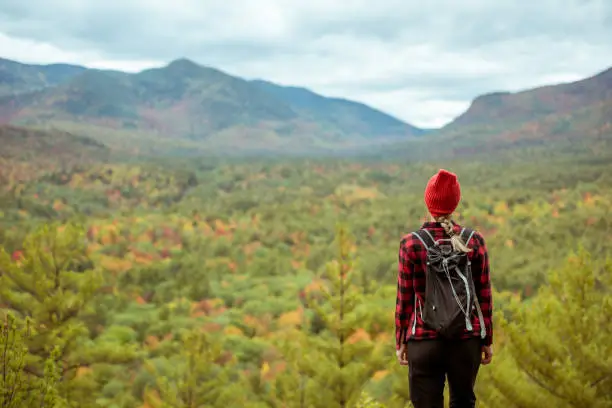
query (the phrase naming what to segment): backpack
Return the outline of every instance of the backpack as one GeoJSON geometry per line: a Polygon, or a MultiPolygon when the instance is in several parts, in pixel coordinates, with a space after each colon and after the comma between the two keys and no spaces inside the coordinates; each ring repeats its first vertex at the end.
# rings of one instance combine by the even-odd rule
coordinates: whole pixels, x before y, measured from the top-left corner
{"type": "MultiPolygon", "coordinates": [[[[477,297],[471,270],[471,264],[467,253],[454,251],[450,239],[442,239],[435,241],[430,232],[424,229],[412,233],[423,243],[427,253],[425,270],[426,282],[424,305],[419,308],[422,321],[427,328],[434,330],[442,337],[448,339],[459,339],[465,329],[472,331],[471,317],[474,305],[477,311],[481,329],[481,338],[485,338],[486,330],[483,317],[477,297]]],[[[471,239],[475,231],[465,227],[459,235],[467,245],[471,239]]],[[[416,324],[416,317],[415,317],[412,330],[414,335],[416,324]]],[[[415,314],[418,300],[415,296],[415,314]]]]}

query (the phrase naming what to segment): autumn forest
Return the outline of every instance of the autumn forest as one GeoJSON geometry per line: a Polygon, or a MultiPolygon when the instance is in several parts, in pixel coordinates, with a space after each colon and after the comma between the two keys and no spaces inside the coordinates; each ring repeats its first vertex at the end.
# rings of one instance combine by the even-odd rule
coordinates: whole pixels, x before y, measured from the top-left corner
{"type": "Polygon", "coordinates": [[[611,69],[591,79],[529,93],[495,95],[477,99],[467,113],[435,135],[419,130],[403,141],[407,126],[343,101],[298,98],[291,90],[229,78],[181,60],[161,69],[126,76],[100,71],[75,71],[73,82],[52,84],[51,68],[5,64],[5,78],[28,78],[8,84],[0,98],[0,407],[109,408],[410,408],[407,368],[399,365],[395,355],[394,318],[398,271],[398,246],[402,236],[419,228],[427,216],[422,193],[427,180],[441,168],[456,172],[462,185],[462,198],[454,220],[477,230],[484,236],[490,253],[495,329],[493,363],[481,368],[476,387],[479,408],[612,408],[612,180],[611,69]],[[238,155],[212,149],[222,141],[242,147],[245,138],[258,146],[275,146],[276,153],[238,155]],[[313,149],[306,154],[278,155],[293,139],[313,149]],[[371,139],[385,122],[395,144],[371,139]],[[357,131],[367,149],[341,149],[357,131]],[[331,140],[339,134],[332,155],[317,140],[331,140]],[[199,140],[194,129],[204,129],[213,136],[199,140]],[[265,100],[264,90],[286,98],[265,100]],[[243,104],[248,96],[262,106],[243,104]]]}
{"type": "MultiPolygon", "coordinates": [[[[63,161],[26,160],[16,154],[2,158],[0,296],[5,317],[1,337],[6,374],[2,379],[2,406],[133,407],[408,407],[407,371],[394,360],[393,316],[397,273],[397,245],[401,236],[419,227],[425,215],[421,188],[440,163],[345,159],[119,160],[101,156],[97,146],[78,147],[82,154],[68,154],[63,161]]],[[[543,162],[516,159],[496,162],[452,161],[445,166],[458,173],[465,191],[456,219],[481,231],[490,245],[496,314],[496,363],[483,368],[477,387],[481,407],[536,407],[549,400],[557,407],[611,407],[611,362],[612,264],[608,263],[612,176],[609,160],[563,155],[543,162]]]]}

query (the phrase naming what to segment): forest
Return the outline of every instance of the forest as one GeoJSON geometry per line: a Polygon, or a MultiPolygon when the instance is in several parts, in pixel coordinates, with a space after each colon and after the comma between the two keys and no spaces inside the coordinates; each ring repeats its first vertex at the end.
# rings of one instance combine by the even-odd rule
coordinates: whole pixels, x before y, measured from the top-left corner
{"type": "Polygon", "coordinates": [[[231,407],[282,408],[409,407],[408,371],[395,360],[393,321],[400,237],[419,228],[426,216],[422,192],[428,178],[442,167],[459,174],[463,197],[455,217],[457,222],[480,230],[490,251],[495,313],[494,363],[482,367],[477,384],[478,406],[482,408],[612,408],[612,271],[610,232],[612,228],[612,152],[580,152],[516,156],[501,160],[455,160],[431,162],[390,159],[239,158],[137,159],[89,154],[40,157],[0,154],[0,349],[3,374],[0,378],[0,407],[159,408],[231,407]]]}

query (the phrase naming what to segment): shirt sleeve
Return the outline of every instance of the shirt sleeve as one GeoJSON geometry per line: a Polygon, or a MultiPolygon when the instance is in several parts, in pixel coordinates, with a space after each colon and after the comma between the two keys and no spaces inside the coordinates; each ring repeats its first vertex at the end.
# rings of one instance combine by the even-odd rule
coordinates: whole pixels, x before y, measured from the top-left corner
{"type": "Polygon", "coordinates": [[[395,319],[396,341],[396,349],[399,349],[400,345],[407,342],[408,327],[413,312],[414,304],[413,271],[413,265],[409,258],[406,248],[406,240],[402,240],[399,250],[398,273],[395,319]]]}
{"type": "Polygon", "coordinates": [[[487,346],[491,345],[493,341],[493,307],[492,290],[491,286],[489,258],[488,252],[484,238],[479,233],[474,236],[478,241],[478,247],[477,252],[473,258],[472,263],[472,270],[474,274],[474,278],[476,290],[486,330],[486,336],[483,340],[483,344],[487,346]]]}

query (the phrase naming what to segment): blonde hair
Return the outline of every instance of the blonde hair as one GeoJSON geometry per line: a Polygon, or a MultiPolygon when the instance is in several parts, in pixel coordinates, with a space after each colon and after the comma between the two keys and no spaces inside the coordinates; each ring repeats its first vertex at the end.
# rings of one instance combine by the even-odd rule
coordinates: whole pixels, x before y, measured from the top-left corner
{"type": "Polygon", "coordinates": [[[460,252],[468,253],[472,251],[472,249],[467,247],[466,243],[464,243],[462,238],[454,232],[453,225],[451,221],[451,215],[444,215],[446,216],[434,217],[435,221],[440,222],[446,233],[449,235],[453,249],[454,250],[460,252]]]}

